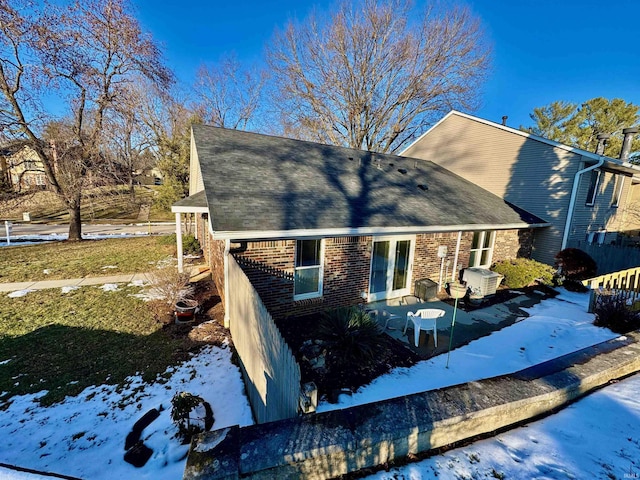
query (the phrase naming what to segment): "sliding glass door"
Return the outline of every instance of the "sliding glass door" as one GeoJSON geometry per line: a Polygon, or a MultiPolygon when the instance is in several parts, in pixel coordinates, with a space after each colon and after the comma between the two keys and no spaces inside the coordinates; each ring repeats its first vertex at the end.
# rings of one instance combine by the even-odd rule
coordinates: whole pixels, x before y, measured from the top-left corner
{"type": "Polygon", "coordinates": [[[410,294],[411,269],[413,258],[414,237],[400,237],[392,239],[377,239],[373,241],[369,294],[369,300],[373,301],[378,300],[403,296],[410,294]]]}

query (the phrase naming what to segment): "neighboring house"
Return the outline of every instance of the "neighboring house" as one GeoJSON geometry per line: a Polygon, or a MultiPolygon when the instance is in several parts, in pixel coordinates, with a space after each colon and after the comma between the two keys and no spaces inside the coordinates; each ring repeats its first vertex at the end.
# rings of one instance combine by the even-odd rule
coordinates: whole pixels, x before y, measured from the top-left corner
{"type": "Polygon", "coordinates": [[[179,227],[182,213],[196,213],[197,234],[212,268],[213,277],[225,304],[234,293],[228,291],[228,257],[232,256],[250,280],[270,313],[274,317],[315,312],[326,309],[413,294],[415,280],[425,278],[441,283],[456,277],[461,269],[471,265],[487,267],[497,260],[530,255],[533,229],[548,226],[546,222],[432,162],[208,126],[193,126],[191,141],[190,196],[174,205],[179,227]]]}
{"type": "Polygon", "coordinates": [[[22,145],[20,146],[0,148],[0,171],[3,183],[15,191],[21,191],[46,188],[47,182],[42,163],[34,150],[27,146],[22,145]]]}
{"type": "MultiPolygon", "coordinates": [[[[621,159],[615,159],[582,150],[453,110],[437,123],[410,146],[402,152],[403,156],[428,160],[450,171],[549,222],[550,228],[535,230],[532,258],[552,265],[556,254],[566,247],[583,247],[593,244],[619,243],[619,233],[636,230],[640,227],[637,216],[633,214],[634,204],[640,200],[640,167],[625,160],[629,152],[621,152],[621,159]]],[[[599,264],[602,270],[607,270],[607,265],[599,264]]],[[[629,136],[636,133],[630,129],[629,136]]]]}

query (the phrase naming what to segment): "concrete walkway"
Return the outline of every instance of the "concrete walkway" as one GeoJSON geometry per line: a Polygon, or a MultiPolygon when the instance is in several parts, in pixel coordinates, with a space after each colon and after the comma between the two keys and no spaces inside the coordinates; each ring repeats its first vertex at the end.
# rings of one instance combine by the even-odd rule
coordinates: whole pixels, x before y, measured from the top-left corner
{"type": "Polygon", "coordinates": [[[5,283],[0,283],[0,292],[11,292],[23,290],[37,290],[61,288],[68,286],[90,286],[111,283],[130,283],[134,281],[140,281],[149,282],[147,274],[141,273],[136,274],[114,275],[109,276],[91,277],[68,279],[51,280],[5,283]]]}
{"type": "MultiPolygon", "coordinates": [[[[114,283],[131,283],[135,281],[147,283],[151,283],[148,273],[135,273],[133,274],[126,274],[78,278],[70,279],[47,280],[9,283],[0,283],[0,293],[5,292],[11,292],[23,290],[34,290],[53,289],[71,286],[90,286],[114,283]]],[[[194,283],[209,277],[210,275],[209,267],[205,265],[190,265],[190,282],[194,283]]]]}

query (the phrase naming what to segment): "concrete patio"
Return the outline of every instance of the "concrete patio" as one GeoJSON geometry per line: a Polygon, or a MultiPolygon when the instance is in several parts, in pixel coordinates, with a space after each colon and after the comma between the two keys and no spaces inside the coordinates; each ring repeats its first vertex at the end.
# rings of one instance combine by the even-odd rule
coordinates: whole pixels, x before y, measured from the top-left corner
{"type": "MultiPolygon", "coordinates": [[[[381,327],[386,328],[384,333],[399,341],[423,358],[427,358],[447,352],[449,346],[451,327],[453,319],[454,307],[443,301],[436,299],[428,301],[422,301],[413,296],[380,301],[367,304],[367,309],[373,311],[381,327]],[[445,315],[437,320],[437,330],[438,344],[436,348],[433,336],[430,332],[421,331],[418,348],[414,343],[414,329],[413,322],[409,321],[406,332],[403,334],[408,312],[413,312],[424,308],[445,310],[445,315]]],[[[546,297],[544,293],[537,291],[520,294],[503,302],[466,312],[461,308],[457,308],[452,348],[454,349],[522,320],[528,316],[521,308],[528,308],[538,303],[546,297]]]]}

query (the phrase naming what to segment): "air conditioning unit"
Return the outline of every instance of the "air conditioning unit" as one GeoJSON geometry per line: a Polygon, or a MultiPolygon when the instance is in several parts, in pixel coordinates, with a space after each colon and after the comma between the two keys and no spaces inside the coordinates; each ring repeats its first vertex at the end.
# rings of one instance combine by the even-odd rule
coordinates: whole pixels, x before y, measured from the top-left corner
{"type": "Polygon", "coordinates": [[[472,291],[479,291],[481,295],[486,296],[495,294],[497,289],[501,282],[504,276],[500,274],[487,269],[477,268],[466,268],[463,273],[463,280],[472,291]]]}

